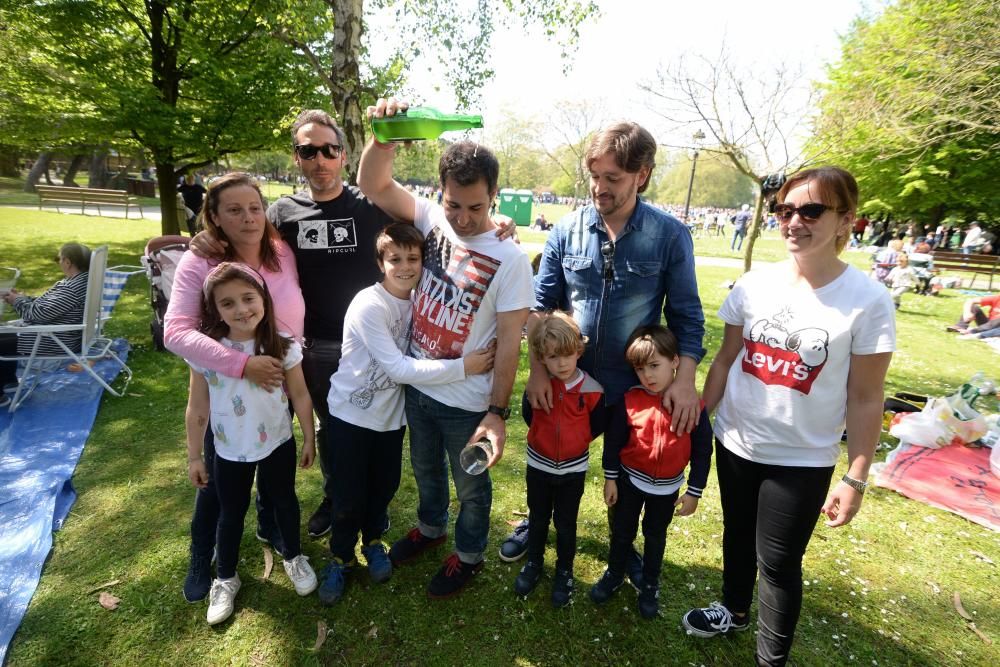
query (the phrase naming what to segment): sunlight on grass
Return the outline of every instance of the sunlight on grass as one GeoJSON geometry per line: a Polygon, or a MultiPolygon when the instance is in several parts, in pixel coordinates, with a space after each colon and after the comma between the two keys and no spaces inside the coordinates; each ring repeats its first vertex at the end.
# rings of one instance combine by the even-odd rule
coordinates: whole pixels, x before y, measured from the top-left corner
{"type": "MultiPolygon", "coordinates": [[[[685,609],[720,598],[722,519],[714,475],[695,516],[676,519],[670,528],[661,587],[662,618],[648,623],[637,618],[634,592],[623,589],[605,608],[594,608],[585,592],[604,570],[608,547],[606,510],[601,497],[600,440],[594,445],[580,514],[575,599],[569,608],[555,612],[548,601],[554,542],[546,552],[547,577],[528,600],[517,599],[510,589],[521,564],[500,562],[495,551],[525,508],[525,426],[515,410],[504,460],[493,472],[494,500],[486,567],[466,594],[447,602],[428,602],[425,585],[447,552],[443,546],[412,566],[398,568],[384,586],[371,584],[362,565],[350,578],[347,596],[333,609],[296,595],[279,562],[268,580],[262,580],[263,556],[251,510],[242,546],[239,570],[243,585],[232,621],[212,629],[205,623],[205,604],[187,605],[179,593],[187,564],[188,530],[194,494],[185,472],[183,415],[188,371],[182,359],[153,350],[148,327],[151,314],[146,279],[131,280],[108,328],[133,344],[129,362],[136,376],[124,399],[105,397],[73,481],[80,496],[56,542],[38,589],[9,653],[9,665],[67,664],[434,665],[748,664],[753,653],[753,632],[714,642],[685,636],[678,622],[685,609]],[[117,579],[121,582],[106,589],[123,600],[116,612],[100,608],[94,587],[117,579]],[[330,630],[320,652],[312,652],[320,619],[330,630]]],[[[952,607],[951,594],[958,591],[980,630],[1000,641],[1000,570],[975,558],[974,551],[1000,563],[1000,535],[955,516],[873,487],[857,520],[840,531],[819,525],[804,562],[805,600],[792,657],[797,665],[983,665],[996,663],[996,651],[967,630],[952,607]]],[[[112,246],[111,263],[135,264],[148,238],[160,234],[157,223],[0,208],[0,265],[25,269],[20,287],[36,294],[60,278],[53,256],[60,243],[74,240],[112,246]]],[[[887,389],[945,394],[980,369],[997,369],[996,358],[982,343],[959,341],[943,330],[959,310],[964,295],[950,290],[937,298],[905,294],[897,320],[900,347],[889,374],[887,389]]],[[[698,367],[701,384],[724,329],[715,314],[741,268],[702,266],[697,273],[706,316],[706,360],[698,367]]],[[[393,524],[387,540],[399,539],[413,524],[418,495],[405,453],[401,488],[390,509],[393,524]]],[[[322,496],[319,466],[298,473],[297,486],[304,522],[322,496]]],[[[724,238],[694,240],[699,255],[740,259],[724,238]]],[[[327,541],[304,538],[302,547],[318,571],[327,561],[327,541]]],[[[758,242],[759,261],[774,261],[784,256],[779,238],[767,235],[758,242]]],[[[844,259],[866,269],[867,254],[847,252],[844,259]]],[[[546,235],[522,231],[522,240],[542,244],[546,235]]],[[[515,392],[519,398],[527,374],[523,358],[515,392]]],[[[844,472],[846,456],[842,456],[835,476],[844,472]]]]}

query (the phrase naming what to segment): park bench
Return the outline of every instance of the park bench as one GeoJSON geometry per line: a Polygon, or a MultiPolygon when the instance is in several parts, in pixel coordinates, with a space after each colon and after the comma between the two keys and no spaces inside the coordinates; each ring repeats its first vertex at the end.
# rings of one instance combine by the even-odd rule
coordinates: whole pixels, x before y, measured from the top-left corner
{"type": "Polygon", "coordinates": [[[55,202],[58,212],[60,203],[79,203],[81,207],[81,214],[85,213],[85,208],[88,204],[96,207],[101,216],[101,205],[121,205],[125,207],[125,217],[128,217],[130,207],[134,206],[139,209],[140,217],[144,216],[137,197],[130,195],[125,190],[118,190],[60,186],[39,185],[35,187],[39,198],[39,210],[41,210],[43,202],[55,202]]]}
{"type": "Polygon", "coordinates": [[[979,254],[969,254],[940,250],[934,250],[932,254],[934,271],[940,273],[956,272],[973,273],[969,286],[972,287],[978,275],[988,276],[989,282],[988,290],[992,290],[992,280],[997,269],[1000,256],[979,254]]]}

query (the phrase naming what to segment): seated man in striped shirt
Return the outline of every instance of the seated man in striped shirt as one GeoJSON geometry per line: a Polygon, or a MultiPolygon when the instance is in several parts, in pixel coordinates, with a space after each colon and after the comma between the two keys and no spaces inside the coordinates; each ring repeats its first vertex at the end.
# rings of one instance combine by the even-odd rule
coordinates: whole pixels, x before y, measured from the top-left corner
{"type": "MultiPolygon", "coordinates": [[[[56,259],[65,277],[39,297],[28,297],[13,289],[3,296],[4,301],[14,309],[26,325],[80,324],[83,320],[90,262],[90,249],[80,243],[69,243],[61,247],[56,259]]],[[[35,342],[35,334],[5,334],[0,337],[0,356],[29,355],[35,342]]],[[[15,361],[0,361],[0,387],[7,388],[17,382],[15,361]]],[[[82,336],[80,330],[55,334],[71,349],[79,352],[82,336]]],[[[38,356],[62,355],[63,351],[54,341],[44,340],[39,345],[38,356]]],[[[0,407],[9,403],[9,396],[3,394],[0,398],[0,407]]]]}

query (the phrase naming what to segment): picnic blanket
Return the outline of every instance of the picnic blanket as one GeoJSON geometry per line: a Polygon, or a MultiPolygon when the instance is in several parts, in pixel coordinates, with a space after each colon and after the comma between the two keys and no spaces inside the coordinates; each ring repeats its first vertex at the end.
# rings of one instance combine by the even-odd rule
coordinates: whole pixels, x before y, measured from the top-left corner
{"type": "Polygon", "coordinates": [[[989,448],[972,448],[959,445],[932,449],[908,445],[901,445],[888,454],[885,464],[873,466],[876,485],[894,490],[907,497],[959,515],[978,524],[1000,532],[1000,479],[992,474],[989,460],[990,452],[989,448]]]}
{"type": "MultiPolygon", "coordinates": [[[[63,369],[45,374],[28,400],[13,414],[0,409],[0,664],[4,663],[8,646],[22,619],[40,578],[41,571],[52,545],[52,532],[60,529],[76,498],[71,479],[95,419],[103,388],[86,373],[63,369]]],[[[95,365],[95,369],[109,384],[121,368],[115,363],[102,360],[95,365]]],[[[112,348],[125,362],[129,345],[119,338],[112,348]]]]}

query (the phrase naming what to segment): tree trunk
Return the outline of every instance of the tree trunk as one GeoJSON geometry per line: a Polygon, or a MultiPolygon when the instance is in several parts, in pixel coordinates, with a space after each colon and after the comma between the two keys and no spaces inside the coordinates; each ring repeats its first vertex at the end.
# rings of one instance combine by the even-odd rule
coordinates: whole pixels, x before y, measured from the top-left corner
{"type": "Polygon", "coordinates": [[[763,191],[759,191],[757,196],[754,208],[754,213],[747,239],[744,254],[744,272],[750,271],[752,262],[753,249],[756,241],[760,234],[763,223],[763,214],[764,198],[763,191]]]}
{"type": "Polygon", "coordinates": [[[48,176],[48,167],[52,156],[51,152],[43,151],[38,156],[31,170],[23,187],[23,192],[35,193],[37,184],[43,173],[48,176]]]}
{"type": "Polygon", "coordinates": [[[109,175],[107,171],[106,160],[108,151],[103,149],[99,149],[92,152],[89,169],[88,180],[88,187],[93,188],[107,188],[108,180],[109,175]]]}
{"type": "Polygon", "coordinates": [[[163,235],[177,235],[181,232],[177,212],[177,180],[178,176],[175,171],[173,163],[165,163],[157,161],[156,166],[157,172],[156,176],[159,188],[161,219],[161,230],[163,235]]]}
{"type": "Polygon", "coordinates": [[[358,56],[362,51],[361,38],[362,32],[363,0],[327,0],[334,13],[334,30],[333,59],[330,77],[332,106],[341,128],[345,133],[347,148],[347,183],[356,184],[358,165],[365,142],[365,128],[360,99],[360,74],[358,56]]]}
{"type": "Polygon", "coordinates": [[[63,186],[79,187],[75,181],[75,177],[86,157],[84,154],[77,154],[72,157],[71,161],[63,178],[63,186]]]}

